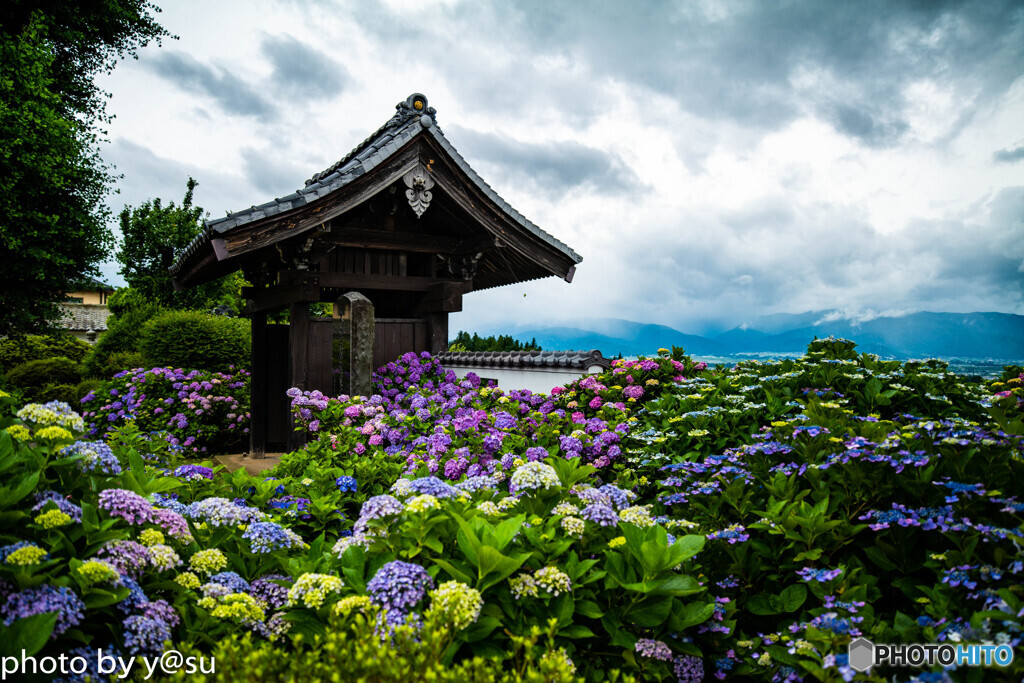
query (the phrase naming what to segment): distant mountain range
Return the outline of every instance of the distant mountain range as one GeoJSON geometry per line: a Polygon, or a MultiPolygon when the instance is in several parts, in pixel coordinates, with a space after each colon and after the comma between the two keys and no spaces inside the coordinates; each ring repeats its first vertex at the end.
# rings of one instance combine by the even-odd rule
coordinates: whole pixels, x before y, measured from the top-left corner
{"type": "Polygon", "coordinates": [[[754,354],[800,355],[813,338],[833,335],[857,341],[859,350],[893,358],[961,358],[1015,360],[1024,359],[1024,316],[1000,313],[947,313],[919,312],[896,317],[879,317],[862,321],[844,319],[835,311],[819,311],[799,314],[780,314],[759,318],[741,326],[713,336],[687,334],[671,327],[607,318],[582,319],[557,327],[525,326],[485,332],[510,334],[519,339],[535,339],[544,350],[576,350],[599,349],[606,357],[648,355],[663,347],[682,346],[689,354],[697,356],[729,356],[754,354]]]}

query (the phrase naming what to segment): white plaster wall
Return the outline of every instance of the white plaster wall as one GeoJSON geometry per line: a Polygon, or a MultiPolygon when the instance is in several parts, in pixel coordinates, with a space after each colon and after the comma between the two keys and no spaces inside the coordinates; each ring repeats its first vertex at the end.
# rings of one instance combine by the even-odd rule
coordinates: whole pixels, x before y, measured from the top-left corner
{"type": "MultiPolygon", "coordinates": [[[[550,394],[552,387],[562,386],[578,379],[583,375],[579,372],[563,368],[537,368],[533,369],[462,366],[447,368],[454,371],[459,378],[465,377],[468,373],[472,372],[483,378],[496,380],[499,387],[507,391],[517,389],[527,389],[536,393],[550,394]]],[[[587,370],[591,373],[598,373],[604,369],[600,366],[593,366],[587,370]]]]}

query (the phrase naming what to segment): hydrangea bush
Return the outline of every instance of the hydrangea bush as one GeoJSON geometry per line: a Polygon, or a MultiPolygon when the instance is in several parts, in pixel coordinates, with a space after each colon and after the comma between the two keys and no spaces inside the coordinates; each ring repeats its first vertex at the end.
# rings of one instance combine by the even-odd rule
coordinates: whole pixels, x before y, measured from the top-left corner
{"type": "Polygon", "coordinates": [[[65,404],[30,405],[5,413],[0,448],[0,654],[72,654],[100,646],[123,655],[156,654],[168,647],[217,658],[217,672],[204,680],[236,680],[240,674],[315,681],[341,669],[370,678],[433,677],[439,680],[974,680],[1021,677],[1024,661],[1007,670],[876,670],[857,676],[846,660],[846,645],[860,633],[876,642],[982,642],[1019,647],[1024,614],[1022,532],[1022,372],[1014,367],[992,382],[967,381],[936,361],[901,363],[858,353],[852,341],[815,339],[804,358],[707,370],[674,348],[649,359],[624,361],[545,396],[481,386],[475,377],[458,380],[430,357],[409,354],[377,372],[374,397],[331,397],[291,390],[292,405],[310,440],[274,470],[255,477],[183,458],[244,435],[244,376],[195,375],[162,369],[124,373],[86,403],[86,422],[65,404]]]}
{"type": "Polygon", "coordinates": [[[131,421],[143,433],[154,433],[171,445],[193,454],[234,451],[246,443],[249,423],[249,373],[243,370],[234,370],[228,373],[163,368],[139,369],[119,373],[82,399],[83,415],[88,421],[88,434],[98,438],[131,421]]]}

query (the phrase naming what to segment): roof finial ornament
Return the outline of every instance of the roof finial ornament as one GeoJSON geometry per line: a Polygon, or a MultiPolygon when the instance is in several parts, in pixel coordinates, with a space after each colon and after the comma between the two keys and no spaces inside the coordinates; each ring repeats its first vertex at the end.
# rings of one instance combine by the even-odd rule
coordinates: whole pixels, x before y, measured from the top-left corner
{"type": "Polygon", "coordinates": [[[414,118],[418,118],[425,129],[433,125],[436,110],[428,105],[426,97],[420,93],[414,93],[404,100],[396,105],[396,113],[386,124],[387,128],[399,127],[414,118]]]}

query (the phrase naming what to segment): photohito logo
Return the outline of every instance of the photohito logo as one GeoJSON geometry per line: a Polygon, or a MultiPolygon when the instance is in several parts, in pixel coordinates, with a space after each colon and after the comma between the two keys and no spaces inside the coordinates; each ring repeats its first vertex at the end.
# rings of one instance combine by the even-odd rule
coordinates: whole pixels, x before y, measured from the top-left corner
{"type": "Polygon", "coordinates": [[[849,666],[856,671],[863,672],[876,665],[911,667],[931,666],[935,664],[948,667],[953,665],[970,667],[985,666],[1008,666],[1013,662],[1014,654],[1012,647],[1008,645],[943,643],[939,644],[875,644],[865,638],[857,638],[848,645],[849,666]]]}

